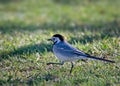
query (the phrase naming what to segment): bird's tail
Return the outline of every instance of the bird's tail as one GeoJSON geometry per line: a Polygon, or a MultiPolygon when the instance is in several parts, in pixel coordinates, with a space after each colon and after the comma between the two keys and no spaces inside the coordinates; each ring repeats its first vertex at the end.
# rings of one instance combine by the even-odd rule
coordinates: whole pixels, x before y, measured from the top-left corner
{"type": "Polygon", "coordinates": [[[109,60],[103,58],[99,58],[94,56],[86,56],[89,58],[99,60],[108,62],[113,63],[115,63],[115,61],[109,60]]]}

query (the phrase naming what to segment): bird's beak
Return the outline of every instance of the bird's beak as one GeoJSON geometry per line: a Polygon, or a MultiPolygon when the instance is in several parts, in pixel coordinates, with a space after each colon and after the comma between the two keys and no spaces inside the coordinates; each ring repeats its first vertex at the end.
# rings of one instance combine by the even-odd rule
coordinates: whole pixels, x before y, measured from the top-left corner
{"type": "Polygon", "coordinates": [[[51,37],[50,39],[46,39],[49,41],[52,41],[51,37]]]}

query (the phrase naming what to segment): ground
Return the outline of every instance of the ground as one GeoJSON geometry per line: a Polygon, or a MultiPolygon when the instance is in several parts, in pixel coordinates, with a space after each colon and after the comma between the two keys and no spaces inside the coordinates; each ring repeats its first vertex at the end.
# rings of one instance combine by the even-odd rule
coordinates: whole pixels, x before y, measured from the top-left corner
{"type": "Polygon", "coordinates": [[[13,85],[17,86],[24,85],[41,86],[39,85],[50,86],[65,86],[63,85],[70,86],[80,86],[78,85],[85,86],[120,86],[120,9],[119,11],[120,5],[120,0],[61,0],[0,0],[0,85],[5,86],[13,85]],[[49,42],[46,40],[56,33],[64,35],[67,41],[77,48],[89,54],[103,58],[103,57],[107,59],[114,60],[116,63],[113,64],[95,60],[88,60],[87,62],[79,61],[75,62],[75,66],[71,75],[69,75],[70,66],[71,68],[69,61],[62,66],[54,65],[46,65],[47,62],[59,62],[52,52],[52,42],[49,42]]]}

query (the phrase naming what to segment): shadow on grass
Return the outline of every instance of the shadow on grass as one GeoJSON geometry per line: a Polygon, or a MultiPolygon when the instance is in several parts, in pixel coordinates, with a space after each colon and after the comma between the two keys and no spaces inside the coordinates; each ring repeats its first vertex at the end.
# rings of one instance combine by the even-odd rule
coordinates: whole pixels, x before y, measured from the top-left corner
{"type": "Polygon", "coordinates": [[[46,52],[50,52],[51,51],[51,47],[50,43],[49,45],[44,43],[40,43],[40,44],[29,45],[21,47],[12,51],[8,52],[2,52],[0,55],[0,61],[4,60],[2,59],[7,59],[12,56],[18,56],[18,57],[24,54],[29,54],[36,53],[37,52],[42,54],[42,53],[46,52]]]}
{"type": "MultiPolygon", "coordinates": [[[[75,34],[79,32],[83,32],[85,33],[89,31],[90,32],[96,35],[91,36],[87,35],[85,35],[81,38],[75,37],[71,37],[71,40],[69,42],[71,43],[73,40],[78,41],[84,44],[89,43],[87,42],[92,43],[94,39],[95,40],[101,40],[105,38],[106,37],[119,37],[120,35],[120,25],[118,21],[111,21],[113,22],[101,23],[99,25],[99,23],[92,25],[94,24],[89,24],[81,25],[77,24],[71,25],[72,24],[68,22],[64,23],[57,24],[55,23],[46,23],[41,25],[35,26],[37,25],[28,25],[11,23],[7,23],[0,25],[0,30],[1,34],[5,34],[14,35],[15,32],[19,32],[22,33],[26,32],[33,33],[35,31],[39,30],[52,31],[56,33],[57,32],[61,32],[62,30],[65,34],[65,31],[75,34]],[[99,35],[97,34],[94,33],[99,33],[99,35]],[[5,25],[6,24],[8,25],[5,25]]],[[[12,56],[19,56],[25,54],[30,54],[35,52],[44,53],[47,49],[47,51],[51,51],[51,44],[39,43],[41,44],[37,44],[24,46],[14,50],[15,51],[5,52],[0,53],[0,58],[1,56],[0,60],[5,59],[12,56]]]]}
{"type": "Polygon", "coordinates": [[[78,24],[73,22],[69,22],[69,21],[58,23],[60,22],[56,23],[46,23],[38,25],[33,24],[32,26],[32,24],[28,25],[23,23],[7,22],[2,22],[2,24],[0,24],[0,33],[2,34],[6,34],[13,35],[17,32],[23,33],[26,32],[32,33],[37,31],[38,30],[51,31],[55,32],[60,31],[58,32],[62,31],[65,32],[65,31],[73,33],[84,32],[90,32],[94,34],[95,33],[101,33],[99,34],[104,35],[101,37],[105,37],[103,36],[106,35],[110,37],[115,37],[113,36],[117,37],[115,36],[119,37],[120,31],[120,22],[116,20],[115,21],[109,22],[97,22],[90,24],[78,24]]]}
{"type": "MultiPolygon", "coordinates": [[[[100,35],[94,35],[90,36],[88,35],[84,35],[84,36],[80,38],[76,37],[71,37],[69,43],[72,43],[73,39],[75,42],[80,42],[81,44],[92,43],[94,42],[92,41],[104,39],[108,37],[114,37],[112,35],[108,34],[102,34],[100,35]]],[[[116,37],[117,37],[117,36],[116,35],[116,37]]]]}

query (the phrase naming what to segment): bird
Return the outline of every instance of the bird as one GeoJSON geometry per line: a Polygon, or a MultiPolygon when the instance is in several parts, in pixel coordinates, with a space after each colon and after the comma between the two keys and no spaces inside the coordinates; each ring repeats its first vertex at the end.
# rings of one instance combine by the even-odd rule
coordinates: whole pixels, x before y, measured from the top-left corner
{"type": "Polygon", "coordinates": [[[74,47],[69,43],[65,40],[64,36],[60,34],[55,34],[49,39],[48,40],[53,42],[53,47],[52,48],[53,52],[58,59],[59,59],[59,63],[51,62],[47,63],[47,65],[54,64],[62,65],[66,62],[71,62],[71,66],[70,73],[71,75],[74,65],[74,61],[82,59],[93,59],[107,62],[114,63],[115,63],[115,61],[109,60],[102,58],[94,56],[93,56],[82,51],[74,47]]]}

